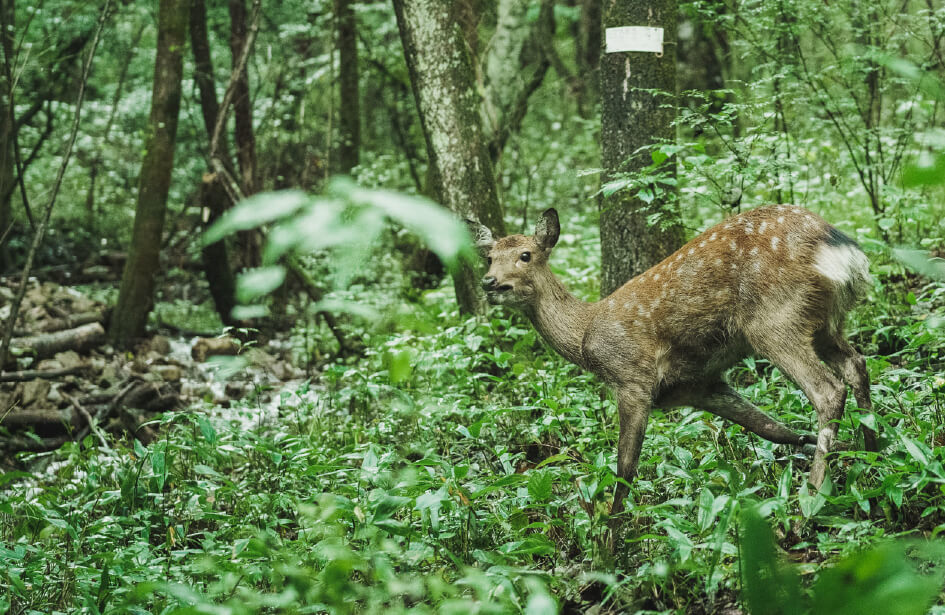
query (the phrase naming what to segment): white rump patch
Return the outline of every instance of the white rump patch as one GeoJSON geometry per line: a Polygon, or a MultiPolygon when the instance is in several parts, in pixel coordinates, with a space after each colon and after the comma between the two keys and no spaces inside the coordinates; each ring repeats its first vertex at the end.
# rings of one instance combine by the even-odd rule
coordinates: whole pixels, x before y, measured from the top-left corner
{"type": "Polygon", "coordinates": [[[825,277],[840,284],[850,283],[858,279],[869,279],[869,264],[866,255],[853,245],[842,245],[838,246],[826,245],[821,245],[815,257],[814,268],[825,277]]]}

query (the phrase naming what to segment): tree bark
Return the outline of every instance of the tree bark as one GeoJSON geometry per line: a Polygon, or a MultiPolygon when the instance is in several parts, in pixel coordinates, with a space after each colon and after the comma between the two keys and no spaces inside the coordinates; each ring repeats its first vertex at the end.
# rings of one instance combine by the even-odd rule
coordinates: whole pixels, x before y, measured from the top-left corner
{"type": "Polygon", "coordinates": [[[334,0],[337,37],[337,45],[339,52],[339,93],[340,97],[339,116],[339,139],[337,155],[339,173],[348,174],[359,162],[360,133],[359,76],[357,41],[357,24],[350,0],[334,0]]]}
{"type": "Polygon", "coordinates": [[[552,0],[542,0],[538,18],[531,22],[528,19],[529,2],[525,0],[499,0],[497,8],[497,22],[495,32],[488,46],[488,52],[482,60],[483,100],[481,107],[485,134],[493,163],[497,162],[509,137],[518,131],[526,113],[529,98],[540,86],[550,65],[546,51],[551,49],[555,26],[552,0]]]}
{"type": "Polygon", "coordinates": [[[181,94],[183,55],[186,45],[190,0],[159,0],[158,39],[148,136],[140,173],[135,219],[132,238],[109,334],[117,346],[128,347],[144,335],[148,316],[153,306],[154,282],[159,266],[159,254],[172,172],[181,94]]]}
{"type": "MultiPolygon", "coordinates": [[[[473,69],[462,33],[452,14],[454,4],[449,0],[394,0],[394,6],[416,103],[419,113],[432,169],[433,192],[441,203],[460,216],[479,220],[500,237],[506,234],[490,158],[480,121],[479,98],[476,91],[473,69]]],[[[471,267],[463,266],[454,275],[454,286],[460,310],[465,313],[479,312],[483,309],[477,276],[471,267]]]]}
{"type": "MultiPolygon", "coordinates": [[[[237,64],[249,37],[247,13],[244,0],[229,0],[229,12],[231,20],[230,48],[234,70],[240,70],[235,86],[233,99],[236,157],[239,168],[243,195],[250,196],[259,192],[261,188],[259,178],[248,72],[246,64],[239,68],[237,64]]],[[[256,231],[244,231],[237,234],[237,243],[239,247],[239,256],[242,267],[247,268],[258,267],[261,263],[261,243],[259,235],[256,231]]]]}
{"type": "Polygon", "coordinates": [[[0,111],[3,115],[0,119],[0,238],[0,273],[11,265],[6,239],[11,235],[6,232],[12,226],[12,198],[15,174],[14,141],[15,130],[13,100],[13,84],[10,79],[14,76],[13,55],[15,31],[14,27],[15,5],[14,0],[0,0],[0,25],[3,29],[0,33],[3,54],[4,70],[0,71],[0,111]]]}
{"type": "MultiPolygon", "coordinates": [[[[637,26],[662,27],[664,31],[663,53],[641,52],[605,53],[601,60],[602,124],[601,138],[602,164],[605,170],[603,180],[608,181],[621,172],[638,172],[653,162],[647,153],[632,155],[639,149],[663,140],[675,140],[675,131],[672,123],[675,114],[676,44],[677,13],[675,0],[617,0],[604,6],[604,27],[637,26]],[[669,97],[655,95],[652,90],[667,92],[669,97]]],[[[608,295],[632,277],[657,263],[683,244],[684,235],[675,198],[658,198],[647,204],[626,189],[600,200],[601,212],[600,220],[602,255],[601,296],[608,295]],[[647,216],[661,213],[662,223],[650,225],[647,216]]]]}
{"type": "Polygon", "coordinates": [[[105,342],[105,331],[100,323],[95,322],[71,329],[61,330],[25,338],[14,338],[11,342],[11,348],[23,350],[38,359],[49,358],[60,352],[71,350],[78,352],[84,352],[97,347],[105,342]]]}
{"type": "Polygon", "coordinates": [[[599,68],[602,44],[602,0],[581,0],[580,5],[581,10],[578,25],[576,53],[576,62],[581,75],[582,95],[584,99],[584,106],[593,109],[592,102],[598,100],[599,68]]]}
{"type": "MultiPolygon", "coordinates": [[[[202,116],[209,141],[212,137],[220,110],[215,91],[213,66],[207,30],[207,17],[205,0],[191,0],[190,37],[194,61],[194,78],[198,87],[202,116]]],[[[236,304],[235,295],[235,276],[231,265],[229,250],[226,239],[202,247],[201,254],[204,271],[216,310],[223,323],[230,326],[237,324],[231,314],[236,304]]],[[[204,175],[200,188],[200,203],[209,210],[207,227],[215,221],[232,205],[219,175],[211,171],[204,175]]],[[[229,147],[226,133],[222,132],[218,146],[223,161],[229,161],[229,147]]]]}

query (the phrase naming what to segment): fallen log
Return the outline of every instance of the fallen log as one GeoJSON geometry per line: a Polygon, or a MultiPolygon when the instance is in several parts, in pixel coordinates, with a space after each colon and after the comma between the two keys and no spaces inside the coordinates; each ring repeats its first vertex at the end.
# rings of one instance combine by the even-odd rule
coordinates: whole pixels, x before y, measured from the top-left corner
{"type": "Polygon", "coordinates": [[[71,433],[81,426],[76,416],[70,411],[62,411],[46,408],[34,410],[28,409],[16,408],[0,418],[0,425],[9,432],[32,431],[41,436],[59,436],[65,433],[71,433]]]}
{"type": "Polygon", "coordinates": [[[5,373],[0,373],[0,383],[21,382],[39,379],[44,379],[53,380],[58,378],[83,372],[90,368],[86,365],[52,370],[24,370],[5,373]]]}
{"type": "Polygon", "coordinates": [[[20,352],[39,359],[49,358],[60,352],[71,350],[78,352],[84,352],[99,346],[105,342],[105,330],[100,323],[96,322],[70,329],[48,333],[30,337],[13,338],[10,345],[14,355],[20,352]]]}

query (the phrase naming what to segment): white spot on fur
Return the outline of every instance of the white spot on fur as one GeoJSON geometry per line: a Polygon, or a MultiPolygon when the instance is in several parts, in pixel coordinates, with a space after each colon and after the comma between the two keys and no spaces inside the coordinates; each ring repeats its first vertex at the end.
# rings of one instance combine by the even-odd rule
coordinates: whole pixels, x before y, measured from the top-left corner
{"type": "Polygon", "coordinates": [[[729,223],[727,223],[723,225],[723,229],[725,229],[727,230],[731,228],[731,224],[729,223]]]}
{"type": "Polygon", "coordinates": [[[839,284],[850,283],[858,279],[869,279],[869,265],[868,260],[864,253],[854,246],[850,245],[833,246],[824,244],[820,246],[815,256],[814,263],[814,268],[825,277],[839,284]]]}
{"type": "Polygon", "coordinates": [[[754,255],[753,256],[758,254],[759,248],[756,246],[749,251],[750,255],[754,255]]]}
{"type": "Polygon", "coordinates": [[[670,351],[669,346],[661,345],[656,348],[654,366],[655,364],[657,380],[661,381],[664,380],[670,367],[668,359],[669,351],[670,351]]]}
{"type": "Polygon", "coordinates": [[[676,259],[677,261],[682,259],[683,256],[682,253],[678,253],[680,254],[677,254],[676,259]]]}
{"type": "Polygon", "coordinates": [[[784,222],[785,219],[784,216],[781,216],[777,218],[777,221],[779,224],[784,222]]]}
{"type": "Polygon", "coordinates": [[[748,234],[753,234],[754,230],[754,228],[753,223],[749,221],[745,223],[745,233],[748,234]]]}
{"type": "Polygon", "coordinates": [[[706,241],[702,241],[701,243],[700,241],[699,247],[701,248],[705,247],[706,243],[706,241]]]}
{"type": "Polygon", "coordinates": [[[731,240],[729,244],[732,251],[735,251],[737,248],[737,243],[733,240],[731,240]]]}
{"type": "Polygon", "coordinates": [[[660,274],[655,274],[654,277],[654,281],[658,281],[660,278],[660,274]]]}
{"type": "Polygon", "coordinates": [[[629,302],[625,302],[623,306],[626,309],[630,309],[632,308],[632,304],[629,302]]]}
{"type": "Polygon", "coordinates": [[[690,248],[688,251],[689,256],[690,255],[693,255],[695,251],[695,249],[694,248],[690,248]]]}
{"type": "Polygon", "coordinates": [[[796,214],[801,214],[802,212],[802,210],[800,208],[796,207],[791,211],[796,214]]]}
{"type": "Polygon", "coordinates": [[[717,235],[717,233],[714,233],[710,236],[709,241],[713,241],[716,239],[717,235]]]}
{"type": "Polygon", "coordinates": [[[776,237],[772,237],[771,242],[771,247],[773,251],[776,251],[780,238],[775,236],[776,237]]]}
{"type": "Polygon", "coordinates": [[[614,299],[610,299],[608,302],[608,306],[612,308],[615,304],[615,303],[614,299]]]}
{"type": "Polygon", "coordinates": [[[714,262],[716,264],[714,265],[720,266],[723,264],[723,260],[720,258],[716,258],[714,262]]]}
{"type": "Polygon", "coordinates": [[[766,221],[762,222],[759,228],[759,234],[764,234],[767,228],[768,224],[766,221]]]}

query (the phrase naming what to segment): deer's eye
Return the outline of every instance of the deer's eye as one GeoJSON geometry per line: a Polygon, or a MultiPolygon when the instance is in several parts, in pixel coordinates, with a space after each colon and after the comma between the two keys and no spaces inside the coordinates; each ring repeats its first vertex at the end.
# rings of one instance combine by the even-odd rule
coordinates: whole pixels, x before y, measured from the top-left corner
{"type": "Polygon", "coordinates": [[[520,256],[520,260],[527,263],[531,260],[531,253],[527,251],[523,252],[520,256]]]}
{"type": "Polygon", "coordinates": [[[492,259],[491,257],[487,257],[487,263],[490,267],[492,264],[492,259]]]}

